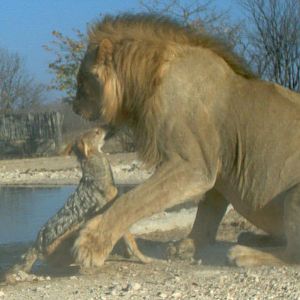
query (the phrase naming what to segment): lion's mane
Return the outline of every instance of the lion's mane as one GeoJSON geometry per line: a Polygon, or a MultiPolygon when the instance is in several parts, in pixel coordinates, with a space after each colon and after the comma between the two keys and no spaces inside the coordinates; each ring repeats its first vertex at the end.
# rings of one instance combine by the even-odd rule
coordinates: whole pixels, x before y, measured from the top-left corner
{"type": "Polygon", "coordinates": [[[107,16],[92,25],[89,30],[89,45],[93,47],[101,44],[103,40],[107,39],[111,41],[113,46],[112,55],[112,63],[115,73],[111,73],[111,70],[106,70],[103,76],[110,77],[112,81],[106,94],[111,96],[104,97],[102,105],[104,117],[108,122],[114,122],[118,119],[130,124],[137,138],[138,149],[143,161],[151,165],[157,165],[164,157],[163,143],[160,143],[159,131],[164,120],[161,116],[163,109],[162,101],[155,93],[161,81],[165,65],[185,46],[208,48],[224,59],[234,72],[246,78],[254,78],[255,76],[245,65],[242,59],[233,53],[231,48],[218,39],[205,33],[200,33],[169,18],[151,14],[125,14],[117,16],[107,16]]]}

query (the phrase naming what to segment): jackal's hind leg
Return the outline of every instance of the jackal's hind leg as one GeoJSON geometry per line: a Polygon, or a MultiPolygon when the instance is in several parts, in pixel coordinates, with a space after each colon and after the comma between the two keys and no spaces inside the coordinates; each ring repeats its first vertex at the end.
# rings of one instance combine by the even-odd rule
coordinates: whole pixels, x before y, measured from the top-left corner
{"type": "Polygon", "coordinates": [[[133,235],[129,232],[127,232],[124,236],[123,238],[128,249],[131,253],[143,263],[149,263],[153,261],[153,259],[149,257],[144,255],[140,250],[133,235]]]}

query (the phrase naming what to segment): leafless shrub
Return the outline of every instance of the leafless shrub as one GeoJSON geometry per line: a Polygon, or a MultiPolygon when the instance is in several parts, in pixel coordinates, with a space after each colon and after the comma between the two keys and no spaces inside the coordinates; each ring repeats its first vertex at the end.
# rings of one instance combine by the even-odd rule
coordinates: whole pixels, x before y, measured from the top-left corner
{"type": "Polygon", "coordinates": [[[276,82],[286,87],[296,91],[300,91],[300,0],[239,0],[240,3],[247,13],[250,22],[249,23],[247,35],[248,45],[246,53],[249,61],[254,69],[262,78],[276,82]]]}

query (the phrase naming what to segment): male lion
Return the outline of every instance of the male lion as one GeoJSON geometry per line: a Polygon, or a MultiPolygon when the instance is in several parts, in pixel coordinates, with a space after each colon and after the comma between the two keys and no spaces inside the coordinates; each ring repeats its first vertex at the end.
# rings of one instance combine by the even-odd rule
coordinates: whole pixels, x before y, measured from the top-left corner
{"type": "Polygon", "coordinates": [[[141,159],[149,165],[156,166],[156,173],[145,182],[117,199],[105,213],[86,224],[74,246],[77,261],[84,265],[102,265],[113,246],[132,224],[140,219],[192,198],[205,198],[200,201],[197,216],[188,241],[192,241],[198,250],[214,241],[219,223],[229,203],[248,220],[271,235],[286,238],[286,247],[256,249],[240,246],[233,247],[229,254],[230,260],[240,266],[247,266],[267,264],[300,263],[300,96],[280,86],[257,79],[243,65],[238,58],[212,37],[197,33],[166,18],[150,15],[123,15],[115,17],[108,16],[92,26],[89,32],[89,45],[79,71],[77,96],[73,107],[75,112],[90,120],[101,119],[114,126],[129,125],[133,131],[141,159]]]}

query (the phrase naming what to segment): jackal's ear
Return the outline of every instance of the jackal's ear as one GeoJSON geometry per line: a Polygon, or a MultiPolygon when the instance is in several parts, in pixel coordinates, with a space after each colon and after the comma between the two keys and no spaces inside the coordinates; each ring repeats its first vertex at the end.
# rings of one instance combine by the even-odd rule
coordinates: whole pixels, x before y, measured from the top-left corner
{"type": "Polygon", "coordinates": [[[73,143],[69,143],[61,153],[61,155],[71,155],[71,154],[73,150],[73,143]]]}
{"type": "Polygon", "coordinates": [[[98,64],[108,64],[111,62],[112,58],[113,49],[113,45],[111,41],[109,39],[105,38],[100,43],[97,49],[97,59],[96,59],[98,64]]]}
{"type": "Polygon", "coordinates": [[[88,158],[89,154],[89,149],[88,145],[84,142],[82,138],[81,139],[77,141],[76,146],[78,150],[83,157],[88,158]]]}
{"type": "Polygon", "coordinates": [[[84,142],[83,141],[84,153],[83,151],[85,158],[88,158],[89,157],[90,149],[88,145],[84,142]]]}

